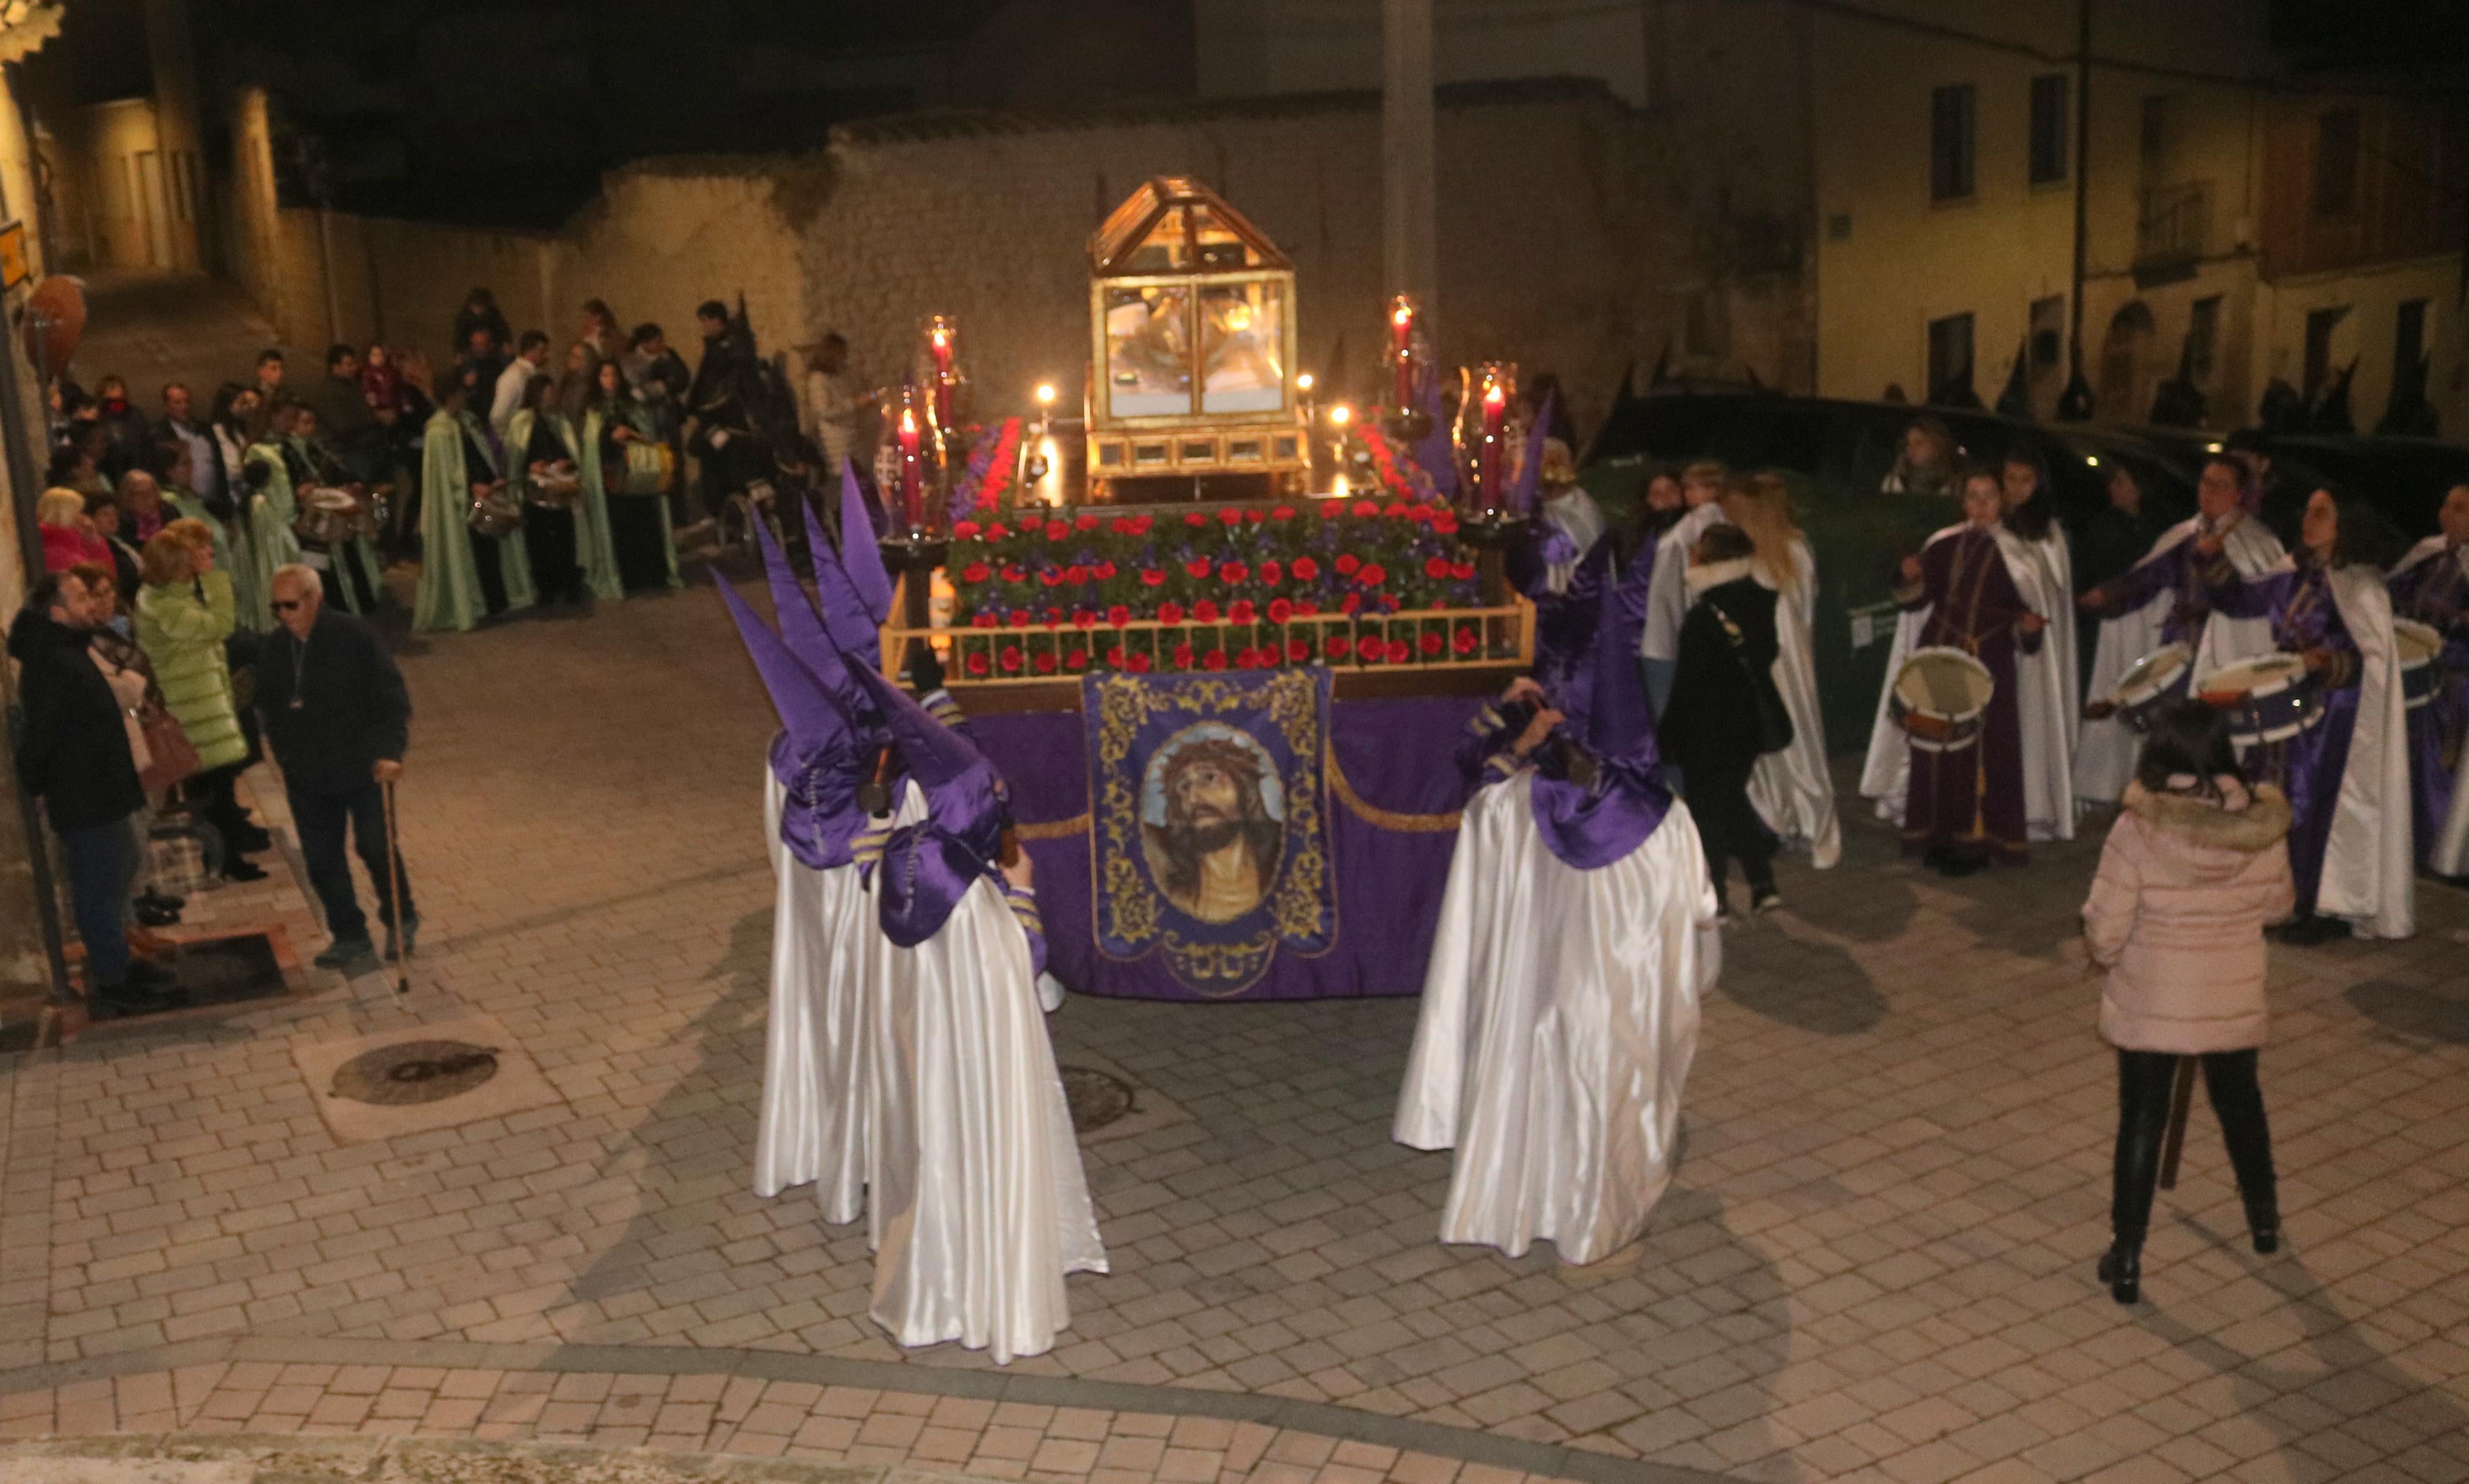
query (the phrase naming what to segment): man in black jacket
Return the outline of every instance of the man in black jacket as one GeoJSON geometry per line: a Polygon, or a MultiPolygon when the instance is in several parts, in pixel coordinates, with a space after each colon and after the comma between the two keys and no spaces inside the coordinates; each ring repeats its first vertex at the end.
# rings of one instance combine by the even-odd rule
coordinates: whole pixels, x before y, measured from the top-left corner
{"type": "Polygon", "coordinates": [[[119,703],[88,652],[92,627],[86,584],[73,573],[52,573],[38,579],[9,635],[8,653],[19,662],[26,732],[17,757],[22,785],[44,800],[50,823],[63,843],[76,924],[86,952],[92,1012],[99,1017],[162,1009],[173,979],[152,965],[131,961],[124,916],[135,865],[130,819],[145,803],[119,703]]]}
{"type": "Polygon", "coordinates": [[[1696,825],[1724,918],[1731,916],[1724,895],[1728,860],[1738,860],[1750,886],[1752,910],[1763,914],[1782,904],[1770,866],[1777,845],[1747,799],[1748,780],[1760,755],[1790,743],[1788,719],[1771,675],[1779,651],[1776,625],[1777,593],[1751,575],[1754,546],[1748,534],[1730,524],[1716,524],[1699,538],[1685,574],[1692,601],[1680,627],[1673,689],[1658,732],[1663,752],[1682,768],[1690,812],[1696,825]]]}
{"type": "Polygon", "coordinates": [[[323,582],[314,568],[294,563],[276,569],[269,584],[277,628],[261,638],[256,666],[255,705],[286,783],[287,795],[311,881],[324,908],[333,943],[314,960],[318,966],[358,973],[373,964],[375,951],[351,876],[346,828],[378,894],[381,921],[388,926],[387,958],[411,952],[419,921],[399,854],[392,853],[382,789],[401,777],[411,706],[402,676],[370,626],[347,614],[323,611],[323,582]],[[404,913],[399,925],[393,912],[397,890],[404,913]]]}

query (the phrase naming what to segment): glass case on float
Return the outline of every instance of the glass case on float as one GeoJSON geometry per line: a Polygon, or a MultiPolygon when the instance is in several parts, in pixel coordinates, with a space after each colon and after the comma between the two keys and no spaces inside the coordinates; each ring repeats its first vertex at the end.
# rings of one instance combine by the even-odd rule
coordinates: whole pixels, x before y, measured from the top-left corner
{"type": "Polygon", "coordinates": [[[1116,209],[1091,240],[1093,365],[1088,403],[1090,489],[1095,500],[1123,502],[1263,498],[1300,493],[1308,476],[1306,424],[1294,380],[1296,329],[1292,264],[1250,222],[1207,187],[1186,177],[1159,177],[1146,182],[1116,209]]]}

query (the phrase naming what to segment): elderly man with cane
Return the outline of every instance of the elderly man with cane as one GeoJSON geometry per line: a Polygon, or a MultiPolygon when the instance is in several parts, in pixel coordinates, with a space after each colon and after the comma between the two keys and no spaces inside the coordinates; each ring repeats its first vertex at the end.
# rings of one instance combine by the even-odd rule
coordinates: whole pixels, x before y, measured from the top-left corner
{"type": "Polygon", "coordinates": [[[401,776],[411,706],[403,679],[373,629],[349,614],[324,612],[322,580],[314,569],[295,563],[276,569],[269,584],[276,626],[259,644],[255,701],[286,787],[311,881],[322,904],[333,943],[313,961],[319,966],[355,974],[375,966],[375,951],[356,893],[346,848],[346,827],[380,897],[380,920],[388,926],[387,959],[412,953],[419,921],[398,853],[392,849],[392,789],[401,776]]]}

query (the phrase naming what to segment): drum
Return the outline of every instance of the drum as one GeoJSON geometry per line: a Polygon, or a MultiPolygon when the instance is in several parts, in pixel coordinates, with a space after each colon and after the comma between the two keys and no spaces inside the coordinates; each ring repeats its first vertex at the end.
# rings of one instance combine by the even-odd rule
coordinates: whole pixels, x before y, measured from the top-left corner
{"type": "Polygon", "coordinates": [[[527,482],[529,502],[552,509],[570,509],[580,502],[583,491],[581,476],[574,463],[562,461],[549,467],[546,471],[527,482]]]}
{"type": "Polygon", "coordinates": [[[308,487],[300,493],[295,529],[301,540],[331,545],[346,541],[360,533],[360,499],[348,490],[331,487],[308,487]]]}
{"type": "Polygon", "coordinates": [[[2405,706],[2414,709],[2434,701],[2443,686],[2444,671],[2437,661],[2443,643],[2442,635],[2434,626],[2414,619],[2395,617],[2394,627],[2405,706]]]}
{"type": "Polygon", "coordinates": [[[1913,650],[1897,673],[1890,689],[1889,711],[1916,750],[1933,753],[1959,752],[1977,743],[1983,729],[1985,712],[1996,689],[1993,675],[1978,660],[1957,648],[1926,647],[1913,650]]]}
{"type": "Polygon", "coordinates": [[[2310,728],[2322,718],[2319,682],[2296,654],[2275,653],[2224,666],[2200,680],[2194,688],[2202,700],[2228,713],[2233,740],[2240,746],[2252,746],[2288,740],[2310,728]]]}
{"type": "Polygon", "coordinates": [[[504,537],[519,529],[522,523],[521,504],[501,488],[491,495],[473,500],[466,516],[467,523],[473,533],[492,538],[504,537]]]}
{"type": "Polygon", "coordinates": [[[675,453],[668,445],[638,441],[630,441],[625,444],[624,494],[641,496],[665,495],[671,493],[675,482],[675,453]]]}
{"type": "Polygon", "coordinates": [[[2119,719],[2136,732],[2145,731],[2160,704],[2182,690],[2189,677],[2192,656],[2188,645],[2172,642],[2142,658],[2122,676],[2111,698],[2119,719]]]}

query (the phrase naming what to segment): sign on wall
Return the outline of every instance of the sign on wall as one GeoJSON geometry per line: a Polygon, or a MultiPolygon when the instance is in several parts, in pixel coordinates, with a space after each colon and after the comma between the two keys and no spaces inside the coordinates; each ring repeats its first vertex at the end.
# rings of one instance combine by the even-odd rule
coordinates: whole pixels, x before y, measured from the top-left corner
{"type": "Polygon", "coordinates": [[[31,278],[31,268],[26,250],[26,237],[24,221],[18,220],[0,225],[0,291],[12,290],[26,283],[31,278]]]}

